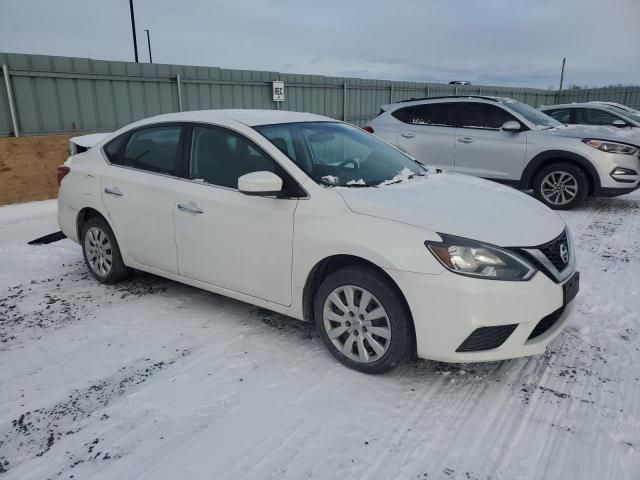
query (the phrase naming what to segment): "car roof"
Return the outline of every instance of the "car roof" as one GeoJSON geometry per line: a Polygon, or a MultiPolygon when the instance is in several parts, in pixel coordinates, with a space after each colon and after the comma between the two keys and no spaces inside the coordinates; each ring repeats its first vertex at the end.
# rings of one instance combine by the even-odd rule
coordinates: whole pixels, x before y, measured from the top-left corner
{"type": "Polygon", "coordinates": [[[512,99],[505,97],[492,96],[474,95],[449,95],[445,96],[439,96],[429,97],[413,98],[397,101],[393,103],[384,105],[380,108],[385,111],[401,107],[429,103],[441,103],[444,101],[457,101],[470,100],[496,102],[504,102],[512,100],[512,99]]]}
{"type": "Polygon", "coordinates": [[[205,110],[181,112],[164,114],[148,118],[138,123],[138,125],[149,124],[159,122],[170,122],[174,121],[185,122],[194,121],[192,122],[215,123],[227,120],[236,121],[252,127],[255,126],[277,124],[290,123],[326,121],[338,121],[332,118],[309,113],[278,110],[242,109],[219,109],[217,110],[205,110]]]}
{"type": "Polygon", "coordinates": [[[574,103],[559,104],[542,106],[538,109],[542,110],[546,110],[564,108],[592,108],[610,111],[614,111],[615,112],[619,110],[610,105],[601,103],[589,102],[578,102],[574,103]]]}

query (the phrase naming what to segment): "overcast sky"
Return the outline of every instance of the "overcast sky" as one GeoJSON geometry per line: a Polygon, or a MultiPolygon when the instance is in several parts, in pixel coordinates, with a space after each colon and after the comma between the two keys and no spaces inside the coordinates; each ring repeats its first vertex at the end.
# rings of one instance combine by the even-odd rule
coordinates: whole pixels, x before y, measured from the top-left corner
{"type": "MultiPolygon", "coordinates": [[[[558,88],[561,57],[567,56],[566,84],[600,86],[615,83],[640,84],[640,0],[261,0],[135,0],[140,61],[148,61],[144,28],[151,29],[153,56],[155,63],[169,63],[398,80],[445,82],[452,80],[469,80],[473,83],[558,88]]],[[[99,59],[133,60],[128,0],[0,0],[0,51],[88,57],[99,59]]]]}

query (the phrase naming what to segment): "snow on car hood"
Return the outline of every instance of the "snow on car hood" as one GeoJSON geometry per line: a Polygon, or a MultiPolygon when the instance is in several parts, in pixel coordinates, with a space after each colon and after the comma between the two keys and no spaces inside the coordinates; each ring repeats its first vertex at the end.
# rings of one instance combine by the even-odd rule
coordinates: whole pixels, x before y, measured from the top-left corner
{"type": "Polygon", "coordinates": [[[334,188],[350,208],[354,212],[409,224],[436,232],[459,236],[482,241],[501,246],[536,246],[547,242],[558,236],[565,227],[564,221],[554,212],[533,198],[514,189],[492,182],[464,175],[446,174],[432,174],[416,179],[380,187],[360,188],[334,188]]]}
{"type": "Polygon", "coordinates": [[[543,133],[556,135],[565,137],[578,138],[592,138],[602,140],[608,140],[629,143],[640,147],[640,129],[630,128],[621,128],[605,126],[569,125],[546,130],[542,130],[543,133]]]}

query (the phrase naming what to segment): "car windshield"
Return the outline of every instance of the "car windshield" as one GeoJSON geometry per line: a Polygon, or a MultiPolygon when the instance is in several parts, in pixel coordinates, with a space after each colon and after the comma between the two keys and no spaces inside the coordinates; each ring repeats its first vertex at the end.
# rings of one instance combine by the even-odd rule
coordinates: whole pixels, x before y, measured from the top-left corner
{"type": "Polygon", "coordinates": [[[320,184],[333,187],[362,187],[379,186],[402,181],[427,174],[425,168],[403,153],[372,135],[356,127],[342,123],[332,122],[302,122],[253,127],[293,161],[315,181],[320,184]]]}
{"type": "Polygon", "coordinates": [[[510,99],[505,99],[500,102],[505,106],[519,114],[538,128],[545,129],[553,128],[562,126],[562,124],[548,115],[526,104],[510,99]]]}

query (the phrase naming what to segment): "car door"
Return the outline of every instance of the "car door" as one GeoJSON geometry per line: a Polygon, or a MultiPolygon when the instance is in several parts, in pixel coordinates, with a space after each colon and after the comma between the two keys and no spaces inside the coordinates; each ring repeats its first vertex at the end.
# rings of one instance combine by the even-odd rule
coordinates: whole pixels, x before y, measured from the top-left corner
{"type": "Polygon", "coordinates": [[[516,132],[504,131],[500,128],[506,121],[513,120],[520,122],[508,112],[499,106],[480,102],[460,102],[459,105],[454,166],[454,172],[487,178],[507,181],[521,179],[526,151],[526,131],[521,131],[516,132]]]}
{"type": "Polygon", "coordinates": [[[398,137],[399,146],[419,161],[426,165],[446,171],[452,171],[454,166],[454,155],[456,132],[456,128],[454,124],[455,102],[442,102],[408,106],[392,112],[393,116],[402,122],[398,137]]]}
{"type": "Polygon", "coordinates": [[[179,169],[184,128],[178,124],[146,126],[114,139],[123,144],[114,150],[110,143],[105,148],[105,153],[111,148],[114,152],[109,160],[110,164],[106,169],[100,180],[103,203],[113,226],[121,247],[129,257],[140,264],[177,274],[177,264],[173,217],[173,200],[179,169]]]}
{"type": "Polygon", "coordinates": [[[187,178],[179,183],[174,203],[176,238],[180,274],[206,283],[286,306],[291,304],[291,272],[294,214],[301,191],[296,182],[264,151],[243,135],[223,127],[194,125],[189,134],[188,147],[189,168],[187,178]],[[237,188],[238,177],[250,172],[267,170],[275,173],[283,179],[283,198],[244,195],[237,188]]]}

